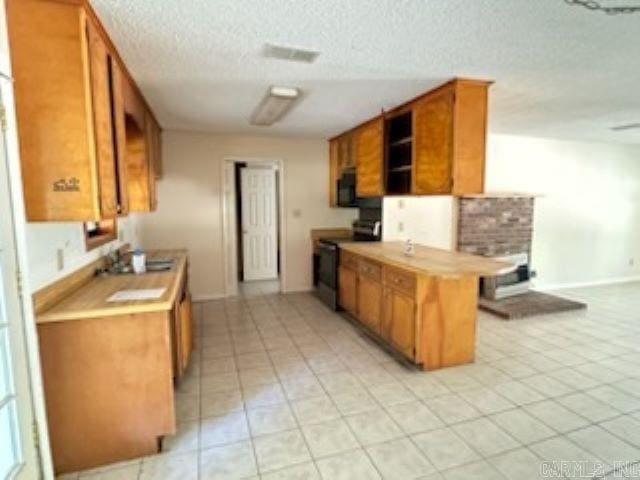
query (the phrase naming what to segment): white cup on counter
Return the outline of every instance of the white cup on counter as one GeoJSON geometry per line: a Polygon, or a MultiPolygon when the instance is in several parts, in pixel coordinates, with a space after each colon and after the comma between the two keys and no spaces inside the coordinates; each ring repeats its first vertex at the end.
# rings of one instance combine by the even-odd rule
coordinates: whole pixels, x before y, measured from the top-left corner
{"type": "Polygon", "coordinates": [[[132,256],[131,262],[134,273],[141,274],[146,272],[146,254],[141,250],[135,250],[132,256]]]}

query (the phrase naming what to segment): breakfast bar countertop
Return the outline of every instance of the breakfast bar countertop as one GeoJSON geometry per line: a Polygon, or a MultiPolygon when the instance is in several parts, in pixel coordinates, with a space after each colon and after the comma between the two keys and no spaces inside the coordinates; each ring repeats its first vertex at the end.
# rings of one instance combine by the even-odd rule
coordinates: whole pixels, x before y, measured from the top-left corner
{"type": "Polygon", "coordinates": [[[37,315],[36,323],[40,324],[54,322],[119,315],[163,311],[170,310],[176,301],[176,297],[180,292],[187,266],[187,252],[183,250],[164,250],[147,252],[147,260],[173,259],[174,263],[170,270],[159,272],[149,272],[142,274],[116,274],[104,276],[97,276],[93,278],[49,309],[37,315]],[[160,289],[166,289],[159,299],[109,302],[106,300],[117,292],[125,290],[160,289]]]}
{"type": "Polygon", "coordinates": [[[420,274],[444,276],[471,274],[490,276],[507,273],[515,269],[515,265],[475,255],[446,250],[414,244],[415,253],[411,257],[404,254],[405,243],[398,241],[390,241],[388,242],[352,242],[340,244],[340,249],[386,264],[413,271],[420,274]]]}

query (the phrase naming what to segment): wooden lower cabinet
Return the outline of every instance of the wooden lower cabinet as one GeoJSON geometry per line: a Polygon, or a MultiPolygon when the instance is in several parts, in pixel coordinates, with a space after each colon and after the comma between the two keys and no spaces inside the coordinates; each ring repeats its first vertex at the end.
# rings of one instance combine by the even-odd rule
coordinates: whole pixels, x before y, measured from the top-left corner
{"type": "Polygon", "coordinates": [[[339,278],[339,305],[359,321],[365,327],[385,341],[396,350],[426,370],[431,370],[474,362],[477,309],[478,275],[460,275],[436,276],[378,262],[350,252],[340,255],[339,278]]]}
{"type": "Polygon", "coordinates": [[[416,299],[386,286],[384,296],[384,313],[381,336],[388,341],[398,350],[404,355],[412,359],[415,358],[416,326],[416,299]]]}
{"type": "Polygon", "coordinates": [[[158,437],[175,434],[176,426],[172,372],[172,354],[170,316],[169,312],[150,312],[37,324],[51,450],[56,475],[92,468],[110,463],[158,453],[158,437]]]}
{"type": "Polygon", "coordinates": [[[357,305],[358,319],[372,331],[379,334],[381,329],[382,311],[383,288],[381,283],[369,278],[365,276],[359,276],[357,284],[357,305]]]}
{"type": "Polygon", "coordinates": [[[357,272],[340,264],[339,269],[339,276],[338,280],[339,284],[339,305],[352,315],[357,317],[357,272]]]}

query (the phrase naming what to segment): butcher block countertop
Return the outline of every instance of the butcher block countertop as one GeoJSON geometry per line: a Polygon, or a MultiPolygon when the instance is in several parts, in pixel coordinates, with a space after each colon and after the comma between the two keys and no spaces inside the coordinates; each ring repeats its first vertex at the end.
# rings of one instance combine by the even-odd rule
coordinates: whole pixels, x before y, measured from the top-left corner
{"type": "Polygon", "coordinates": [[[446,276],[468,274],[474,274],[482,276],[491,276],[510,272],[515,269],[515,265],[474,255],[439,249],[415,244],[415,253],[412,257],[404,254],[405,242],[350,242],[340,244],[340,249],[383,263],[420,274],[446,276]]]}
{"type": "Polygon", "coordinates": [[[67,296],[51,308],[37,315],[36,323],[41,324],[46,323],[116,315],[166,311],[172,308],[181,289],[187,266],[187,252],[183,250],[165,250],[159,251],[147,252],[147,259],[174,258],[174,263],[171,270],[141,274],[122,274],[94,277],[74,292],[67,296]],[[154,289],[165,288],[163,295],[159,299],[115,302],[107,302],[107,299],[117,292],[123,290],[154,289]]]}

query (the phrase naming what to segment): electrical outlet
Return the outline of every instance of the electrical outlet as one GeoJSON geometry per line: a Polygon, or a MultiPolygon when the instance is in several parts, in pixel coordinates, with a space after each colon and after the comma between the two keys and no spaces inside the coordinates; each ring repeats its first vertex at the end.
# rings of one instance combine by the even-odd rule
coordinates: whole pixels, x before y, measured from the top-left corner
{"type": "Polygon", "coordinates": [[[402,222],[398,222],[398,228],[397,226],[398,232],[403,232],[404,230],[404,223],[402,222]]]}
{"type": "Polygon", "coordinates": [[[58,271],[60,271],[64,269],[64,249],[57,249],[57,256],[56,254],[57,260],[57,267],[58,271]]]}
{"type": "Polygon", "coordinates": [[[635,259],[634,258],[630,258],[628,263],[630,267],[634,267],[635,263],[635,259]]]}
{"type": "Polygon", "coordinates": [[[404,209],[405,207],[405,203],[404,199],[398,199],[398,209],[404,209]]]}

